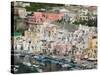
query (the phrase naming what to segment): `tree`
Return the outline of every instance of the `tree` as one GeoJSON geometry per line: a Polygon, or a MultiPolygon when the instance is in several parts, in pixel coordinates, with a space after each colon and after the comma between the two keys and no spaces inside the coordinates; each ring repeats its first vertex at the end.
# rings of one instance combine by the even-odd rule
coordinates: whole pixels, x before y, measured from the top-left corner
{"type": "Polygon", "coordinates": [[[95,19],[89,19],[87,24],[89,25],[87,26],[93,26],[97,27],[97,18],[95,19]]]}
{"type": "Polygon", "coordinates": [[[54,7],[63,6],[65,5],[60,4],[56,4],[44,3],[30,3],[30,6],[29,7],[25,7],[27,11],[37,11],[37,10],[42,8],[47,9],[54,7]]]}
{"type": "Polygon", "coordinates": [[[80,24],[88,26],[92,26],[97,27],[97,18],[95,19],[82,20],[81,19],[78,21],[74,21],[73,24],[79,25],[80,24]]]}

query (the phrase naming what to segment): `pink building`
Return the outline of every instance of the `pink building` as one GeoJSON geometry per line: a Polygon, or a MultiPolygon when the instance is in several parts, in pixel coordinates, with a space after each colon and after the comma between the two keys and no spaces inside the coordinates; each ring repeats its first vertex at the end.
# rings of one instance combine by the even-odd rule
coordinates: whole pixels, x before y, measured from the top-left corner
{"type": "Polygon", "coordinates": [[[34,12],[30,18],[29,16],[29,21],[27,21],[31,23],[42,24],[44,22],[49,22],[47,21],[51,22],[59,20],[61,20],[64,15],[63,13],[53,13],[39,12],[34,12]]]}
{"type": "Polygon", "coordinates": [[[56,52],[60,52],[57,54],[64,55],[66,53],[67,49],[67,45],[66,44],[62,44],[60,43],[58,44],[57,44],[53,47],[58,51],[56,52]]]}

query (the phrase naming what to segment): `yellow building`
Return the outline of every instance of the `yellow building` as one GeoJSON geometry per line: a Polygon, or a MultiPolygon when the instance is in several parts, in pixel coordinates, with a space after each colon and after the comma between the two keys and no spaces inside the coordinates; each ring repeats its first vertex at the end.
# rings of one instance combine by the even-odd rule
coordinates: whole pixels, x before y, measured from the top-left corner
{"type": "Polygon", "coordinates": [[[97,60],[97,37],[90,37],[88,43],[88,48],[84,51],[85,57],[86,55],[88,59],[91,60],[97,60]]]}
{"type": "Polygon", "coordinates": [[[29,40],[30,39],[32,44],[33,44],[35,48],[34,47],[33,52],[36,52],[34,53],[39,52],[41,51],[39,47],[37,47],[40,37],[36,34],[39,34],[31,31],[25,31],[24,36],[26,40],[29,40]]]}

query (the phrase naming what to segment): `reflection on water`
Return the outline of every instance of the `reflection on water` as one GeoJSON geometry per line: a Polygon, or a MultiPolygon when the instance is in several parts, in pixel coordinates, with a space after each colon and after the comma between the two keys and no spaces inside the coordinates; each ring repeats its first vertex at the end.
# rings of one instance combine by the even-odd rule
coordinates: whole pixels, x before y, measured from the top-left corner
{"type": "Polygon", "coordinates": [[[24,55],[26,56],[14,56],[15,58],[14,57],[15,64],[12,66],[16,68],[15,66],[20,66],[14,71],[18,71],[15,73],[22,73],[20,72],[24,73],[25,71],[27,72],[29,72],[25,70],[28,70],[23,68],[26,67],[24,68],[29,68],[30,73],[31,72],[48,72],[57,71],[61,71],[76,70],[80,70],[89,69],[93,69],[97,68],[97,61],[93,61],[81,60],[80,63],[74,62],[74,60],[69,61],[70,59],[71,58],[66,58],[68,57],[61,59],[59,59],[43,55],[32,55],[34,56],[28,55],[24,55]],[[20,65],[18,64],[21,63],[20,65]],[[19,71],[20,70],[22,71],[19,71]]]}

